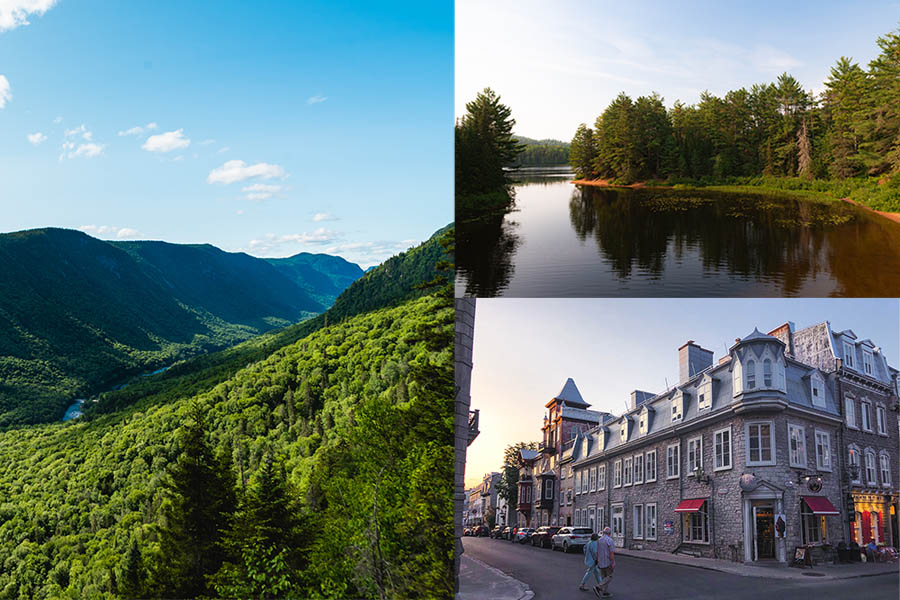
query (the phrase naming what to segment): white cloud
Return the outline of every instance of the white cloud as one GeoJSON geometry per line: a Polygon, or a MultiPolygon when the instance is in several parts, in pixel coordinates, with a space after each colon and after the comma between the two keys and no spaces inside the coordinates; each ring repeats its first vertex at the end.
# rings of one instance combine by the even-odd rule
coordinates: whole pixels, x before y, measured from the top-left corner
{"type": "Polygon", "coordinates": [[[28,141],[33,145],[36,146],[42,143],[47,140],[47,136],[40,132],[29,134],[27,136],[28,141]]]}
{"type": "Polygon", "coordinates": [[[327,213],[316,213],[313,217],[313,221],[315,222],[328,221],[337,220],[337,217],[331,214],[327,213]]]}
{"type": "Polygon", "coordinates": [[[216,152],[219,154],[224,153],[230,150],[230,146],[227,146],[223,147],[219,150],[216,152]]]}
{"type": "Polygon", "coordinates": [[[80,126],[69,130],[65,130],[64,134],[66,138],[75,137],[79,135],[86,141],[93,141],[93,135],[92,131],[87,130],[85,125],[81,124],[80,126]]]}
{"type": "Polygon", "coordinates": [[[280,192],[285,188],[281,185],[265,184],[258,183],[243,187],[242,191],[247,193],[246,198],[250,200],[259,201],[267,199],[280,192]]]}
{"type": "Polygon", "coordinates": [[[59,157],[60,162],[65,158],[71,159],[80,157],[89,158],[95,157],[101,155],[105,145],[93,143],[77,144],[71,141],[65,141],[62,146],[62,152],[59,157]]]}
{"type": "Polygon", "coordinates": [[[62,116],[57,116],[53,121],[54,124],[59,124],[62,122],[63,118],[62,116]]]}
{"type": "Polygon", "coordinates": [[[803,63],[786,52],[767,45],[759,45],[754,50],[750,58],[751,62],[756,69],[765,73],[778,74],[800,67],[803,63]]]}
{"type": "Polygon", "coordinates": [[[114,237],[117,239],[133,239],[144,236],[138,230],[126,227],[121,228],[113,226],[103,225],[86,225],[79,227],[80,231],[97,236],[114,237]]]}
{"type": "Polygon", "coordinates": [[[244,214],[244,210],[242,209],[238,209],[236,212],[237,215],[242,215],[244,214]]]}
{"type": "Polygon", "coordinates": [[[152,152],[169,152],[173,150],[189,147],[190,143],[190,139],[183,137],[183,128],[178,130],[150,136],[142,146],[143,149],[152,152]]]}
{"type": "Polygon", "coordinates": [[[154,130],[158,127],[155,122],[151,122],[144,126],[135,126],[129,129],[122,131],[118,131],[118,136],[129,136],[133,135],[138,136],[148,131],[154,130]]]}
{"type": "Polygon", "coordinates": [[[20,26],[29,24],[28,17],[32,14],[42,15],[56,4],[57,0],[0,0],[0,32],[10,30],[20,26]]]}
{"type": "Polygon", "coordinates": [[[320,95],[315,95],[307,99],[307,104],[311,104],[309,105],[325,102],[328,98],[328,97],[320,95]]]}
{"type": "Polygon", "coordinates": [[[9,81],[4,75],[0,75],[0,109],[2,109],[8,101],[12,99],[9,81]]]}
{"type": "Polygon", "coordinates": [[[297,245],[318,246],[337,243],[344,235],[339,232],[320,228],[310,232],[280,235],[269,233],[259,238],[250,241],[247,250],[255,255],[260,256],[282,255],[295,249],[297,245]],[[291,249],[285,249],[285,245],[291,247],[291,249]]]}
{"type": "Polygon", "coordinates": [[[211,184],[216,183],[229,184],[249,179],[258,177],[262,179],[281,178],[285,177],[286,173],[283,167],[266,163],[257,163],[253,165],[247,165],[244,161],[238,160],[231,160],[226,162],[221,166],[214,169],[209,173],[207,181],[211,184]]]}

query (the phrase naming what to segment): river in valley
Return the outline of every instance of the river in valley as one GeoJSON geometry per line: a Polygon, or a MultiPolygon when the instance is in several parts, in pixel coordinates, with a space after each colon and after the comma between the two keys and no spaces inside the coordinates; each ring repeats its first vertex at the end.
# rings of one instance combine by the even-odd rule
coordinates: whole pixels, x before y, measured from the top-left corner
{"type": "MultiPolygon", "coordinates": [[[[67,421],[75,419],[82,416],[82,407],[86,399],[82,398],[80,399],[76,399],[67,409],[61,421],[67,421]]],[[[162,373],[168,370],[171,366],[171,365],[140,375],[143,377],[148,377],[162,373]]],[[[120,390],[128,386],[126,382],[112,387],[110,391],[120,390]]]]}
{"type": "Polygon", "coordinates": [[[516,186],[513,209],[457,223],[456,257],[457,265],[456,294],[483,297],[588,297],[827,296],[900,297],[900,224],[848,203],[807,200],[793,195],[724,192],[701,189],[652,189],[604,188],[572,185],[570,173],[546,172],[526,174],[516,186]]]}

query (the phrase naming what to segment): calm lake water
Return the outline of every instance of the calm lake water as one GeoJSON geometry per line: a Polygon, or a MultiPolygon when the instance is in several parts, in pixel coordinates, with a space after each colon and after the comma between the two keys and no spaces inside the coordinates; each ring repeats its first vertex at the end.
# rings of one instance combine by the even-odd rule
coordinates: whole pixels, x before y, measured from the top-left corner
{"type": "MultiPolygon", "coordinates": [[[[86,399],[76,399],[67,409],[61,421],[68,421],[83,416],[82,408],[86,399]]],[[[171,365],[140,375],[143,377],[148,377],[162,373],[168,370],[172,366],[171,365]]],[[[112,386],[111,390],[119,390],[127,387],[128,383],[123,383],[112,386]]]]}
{"type": "Polygon", "coordinates": [[[900,296],[900,225],[850,204],[813,202],[789,196],[715,192],[707,190],[662,190],[579,187],[569,183],[570,178],[557,174],[528,175],[515,189],[515,204],[512,210],[457,224],[457,295],[538,297],[767,296],[900,296]]]}

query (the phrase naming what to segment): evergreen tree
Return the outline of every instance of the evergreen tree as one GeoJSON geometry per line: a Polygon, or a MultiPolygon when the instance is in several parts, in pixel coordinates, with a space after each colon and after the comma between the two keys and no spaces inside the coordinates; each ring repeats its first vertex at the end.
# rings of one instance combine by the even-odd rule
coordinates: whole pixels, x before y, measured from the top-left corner
{"type": "Polygon", "coordinates": [[[206,579],[218,571],[226,558],[226,551],[222,543],[224,534],[230,528],[236,505],[233,470],[230,451],[215,456],[208,435],[205,408],[198,403],[192,403],[187,422],[182,426],[179,444],[180,456],[169,471],[168,493],[169,501],[163,508],[164,519],[159,530],[159,553],[155,558],[152,573],[153,592],[161,596],[185,598],[204,595],[212,592],[206,579]]]}
{"type": "Polygon", "coordinates": [[[593,131],[584,124],[580,124],[569,146],[569,163],[578,177],[583,178],[589,177],[593,173],[594,147],[593,131]]]}

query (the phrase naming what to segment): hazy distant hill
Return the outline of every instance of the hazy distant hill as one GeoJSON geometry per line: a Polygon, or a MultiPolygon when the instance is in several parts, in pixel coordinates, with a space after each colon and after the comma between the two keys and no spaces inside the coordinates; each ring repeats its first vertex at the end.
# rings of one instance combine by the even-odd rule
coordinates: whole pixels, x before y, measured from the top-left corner
{"type": "Polygon", "coordinates": [[[287,258],[264,259],[279,271],[324,305],[330,306],[339,295],[352,283],[363,275],[363,270],[357,265],[337,256],[325,254],[300,253],[287,258]]]}
{"type": "Polygon", "coordinates": [[[538,140],[521,136],[514,136],[515,139],[525,145],[524,151],[520,154],[516,163],[519,166],[548,166],[567,165],[569,160],[569,143],[553,139],[548,139],[538,140]]]}
{"type": "MultiPolygon", "coordinates": [[[[105,242],[77,231],[48,228],[0,235],[0,427],[14,423],[53,420],[60,417],[70,399],[105,389],[127,376],[208,350],[230,346],[274,327],[287,325],[329,307],[298,283],[299,276],[289,278],[269,262],[240,253],[227,253],[209,245],[180,245],[161,242],[105,242]]],[[[333,281],[318,297],[334,293],[333,281]]]]}

